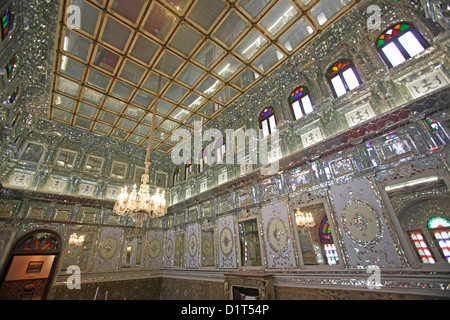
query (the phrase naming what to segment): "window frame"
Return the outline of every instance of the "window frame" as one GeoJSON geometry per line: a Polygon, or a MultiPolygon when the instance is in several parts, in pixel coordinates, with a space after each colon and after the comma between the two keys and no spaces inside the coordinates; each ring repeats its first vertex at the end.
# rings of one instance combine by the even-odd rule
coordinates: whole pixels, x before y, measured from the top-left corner
{"type": "Polygon", "coordinates": [[[180,181],[179,178],[180,178],[179,175],[179,166],[177,166],[174,170],[172,179],[173,185],[174,185],[180,181]]]}
{"type": "Polygon", "coordinates": [[[200,154],[199,169],[199,173],[204,171],[203,170],[206,168],[207,164],[207,160],[206,149],[203,149],[200,154]]]}
{"type": "Polygon", "coordinates": [[[274,107],[268,106],[263,109],[259,115],[258,120],[260,129],[263,130],[263,134],[264,134],[263,125],[262,125],[264,121],[267,121],[268,126],[267,124],[269,134],[265,136],[261,137],[263,138],[267,138],[268,137],[276,131],[278,120],[277,122],[277,118],[274,107]],[[267,110],[270,109],[273,111],[272,114],[269,115],[264,117],[265,118],[262,117],[266,110],[267,110]],[[274,128],[271,128],[270,122],[270,118],[272,117],[274,118],[275,126],[274,128]]]}
{"type": "MultiPolygon", "coordinates": [[[[450,226],[446,226],[431,228],[430,223],[432,219],[439,218],[445,220],[446,223],[450,223],[448,219],[444,218],[441,216],[437,216],[429,219],[427,223],[427,229],[429,232],[433,242],[436,246],[436,250],[439,251],[440,255],[444,262],[446,262],[450,264],[450,256],[446,256],[441,245],[440,246],[439,240],[436,236],[436,232],[446,231],[448,235],[450,232],[450,226]]],[[[448,251],[450,246],[446,246],[448,251]]]]}
{"type": "Polygon", "coordinates": [[[187,180],[189,176],[193,174],[192,165],[191,161],[189,161],[189,162],[185,164],[184,173],[185,174],[184,178],[185,182],[187,180]]]}
{"type": "Polygon", "coordinates": [[[408,238],[418,259],[421,264],[428,265],[434,265],[438,262],[431,248],[427,238],[425,236],[423,232],[423,230],[417,229],[412,229],[414,230],[409,230],[406,232],[408,236],[408,238]],[[422,256],[421,255],[419,251],[419,248],[416,246],[415,241],[423,241],[426,246],[426,248],[422,247],[422,249],[426,249],[431,254],[427,256],[426,255],[422,256]],[[421,240],[414,240],[412,237],[413,232],[415,234],[420,234],[422,238],[421,240]],[[430,258],[434,260],[431,262],[425,262],[423,261],[424,257],[429,260],[430,258]]]}
{"type": "Polygon", "coordinates": [[[288,99],[288,103],[290,107],[291,112],[293,116],[293,119],[296,121],[313,112],[313,109],[312,111],[307,113],[304,108],[303,101],[302,103],[303,98],[308,97],[310,101],[312,110],[314,106],[314,102],[311,96],[310,91],[307,86],[300,86],[298,87],[292,91],[288,99]],[[302,114],[302,116],[298,118],[296,117],[293,104],[298,101],[299,103],[300,111],[302,114]],[[306,93],[304,93],[300,96],[292,101],[290,100],[292,96],[296,91],[301,89],[305,89],[306,93]]]}
{"type": "Polygon", "coordinates": [[[415,56],[411,56],[400,42],[399,38],[409,32],[411,32],[420,44],[424,47],[424,51],[430,46],[422,35],[413,25],[406,22],[399,22],[387,28],[378,36],[375,44],[378,52],[380,55],[383,61],[388,67],[390,69],[400,65],[404,63],[410,59],[415,56]],[[394,43],[396,47],[400,52],[405,60],[405,61],[395,66],[392,63],[383,50],[387,46],[392,43],[394,43]],[[402,24],[410,26],[384,43],[378,46],[378,42],[381,36],[385,35],[388,31],[394,28],[398,25],[402,25],[402,24]]]}
{"type": "Polygon", "coordinates": [[[0,15],[0,19],[8,12],[6,11],[10,11],[10,17],[11,21],[9,23],[8,30],[5,35],[3,25],[0,26],[0,33],[1,31],[0,39],[0,43],[3,43],[7,41],[10,36],[11,36],[15,29],[16,16],[13,11],[11,7],[12,7],[11,3],[7,6],[3,6],[5,7],[1,8],[0,15]]]}
{"type": "Polygon", "coordinates": [[[221,138],[216,145],[215,151],[216,159],[216,164],[223,164],[226,152],[226,143],[224,138],[221,138]]]}
{"type": "Polygon", "coordinates": [[[330,88],[335,99],[339,98],[354,90],[363,84],[363,82],[359,75],[359,74],[354,64],[351,60],[347,59],[340,59],[331,65],[327,70],[326,75],[330,88]],[[351,69],[358,82],[358,86],[352,89],[351,90],[343,74],[344,73],[351,69]],[[339,77],[343,85],[346,92],[338,96],[335,86],[332,81],[335,77],[339,77]],[[344,62],[349,65],[343,67],[338,70],[331,76],[330,74],[333,68],[339,63],[344,62]]]}

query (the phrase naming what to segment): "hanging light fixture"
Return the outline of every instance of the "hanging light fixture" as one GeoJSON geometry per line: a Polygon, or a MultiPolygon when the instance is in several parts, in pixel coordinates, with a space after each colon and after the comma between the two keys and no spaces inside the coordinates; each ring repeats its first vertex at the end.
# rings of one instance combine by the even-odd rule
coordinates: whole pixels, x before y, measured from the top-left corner
{"type": "Polygon", "coordinates": [[[145,164],[145,171],[141,178],[142,183],[138,190],[136,184],[129,194],[128,189],[126,186],[122,188],[118,198],[114,206],[113,211],[120,216],[128,216],[134,220],[137,225],[141,226],[148,215],[152,218],[156,218],[164,216],[167,212],[167,209],[165,195],[165,191],[158,188],[154,194],[150,194],[150,188],[148,184],[149,180],[148,170],[151,163],[149,162],[152,142],[156,119],[156,112],[158,104],[160,87],[161,85],[161,75],[159,75],[157,93],[153,113],[151,129],[147,151],[144,164],[145,164]]]}
{"type": "Polygon", "coordinates": [[[85,240],[85,235],[78,235],[75,233],[71,235],[69,239],[69,244],[71,245],[82,246],[85,240]]]}
{"type": "Polygon", "coordinates": [[[298,228],[311,228],[315,226],[315,223],[314,218],[313,218],[311,213],[303,212],[298,208],[295,212],[296,223],[298,228]]]}

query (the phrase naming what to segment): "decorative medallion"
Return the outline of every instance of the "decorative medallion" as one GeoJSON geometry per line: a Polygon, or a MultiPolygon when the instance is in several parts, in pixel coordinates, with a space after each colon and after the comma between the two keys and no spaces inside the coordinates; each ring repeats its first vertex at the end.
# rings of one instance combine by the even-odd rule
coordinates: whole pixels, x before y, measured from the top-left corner
{"type": "Polygon", "coordinates": [[[189,253],[191,257],[194,257],[196,255],[197,251],[197,237],[195,233],[192,233],[190,237],[189,236],[188,247],[189,253]]]}
{"type": "Polygon", "coordinates": [[[159,240],[158,239],[154,239],[148,244],[147,253],[150,257],[154,259],[158,257],[160,255],[161,249],[161,244],[159,240]]]}
{"type": "Polygon", "coordinates": [[[351,200],[345,207],[342,212],[342,219],[344,230],[354,242],[361,244],[365,244],[374,240],[378,241],[382,233],[382,225],[377,213],[374,208],[367,203],[360,200],[351,200]]]}
{"type": "Polygon", "coordinates": [[[67,254],[68,258],[72,260],[76,258],[76,257],[80,255],[81,247],[77,245],[70,245],[67,254]]]}
{"type": "Polygon", "coordinates": [[[220,243],[222,251],[222,252],[225,256],[229,256],[231,254],[233,246],[233,239],[231,230],[227,227],[224,227],[222,230],[220,237],[220,243]]]}
{"type": "Polygon", "coordinates": [[[202,243],[201,247],[203,256],[208,257],[212,254],[212,247],[211,242],[207,239],[202,239],[202,243]]]}
{"type": "Polygon", "coordinates": [[[173,248],[173,243],[172,238],[171,238],[167,240],[166,249],[166,255],[167,257],[171,257],[173,248]]]}
{"type": "Polygon", "coordinates": [[[284,222],[279,218],[272,218],[269,222],[267,228],[267,232],[269,244],[274,251],[278,253],[281,253],[285,251],[288,244],[288,233],[287,228],[284,222]]]}
{"type": "Polygon", "coordinates": [[[101,242],[100,247],[99,254],[104,260],[108,260],[112,258],[116,253],[117,252],[118,244],[116,239],[112,237],[107,237],[101,242]]]}

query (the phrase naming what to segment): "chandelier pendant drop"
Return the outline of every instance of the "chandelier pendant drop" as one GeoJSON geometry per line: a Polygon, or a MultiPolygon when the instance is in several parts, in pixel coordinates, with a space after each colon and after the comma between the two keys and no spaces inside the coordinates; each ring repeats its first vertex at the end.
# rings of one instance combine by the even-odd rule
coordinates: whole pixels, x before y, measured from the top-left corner
{"type": "Polygon", "coordinates": [[[302,229],[305,228],[311,228],[315,226],[315,222],[313,217],[311,213],[305,213],[300,211],[302,210],[298,209],[297,209],[295,213],[295,215],[297,227],[302,229]]]}
{"type": "Polygon", "coordinates": [[[142,183],[138,190],[136,185],[134,185],[130,193],[126,186],[122,188],[118,198],[114,206],[113,211],[120,216],[128,216],[135,221],[136,225],[142,226],[145,219],[149,216],[152,218],[158,218],[164,216],[167,212],[167,208],[165,195],[165,191],[158,188],[154,194],[150,194],[149,177],[149,169],[150,163],[149,161],[154,129],[155,127],[157,105],[161,81],[161,76],[159,76],[158,85],[158,92],[153,111],[152,123],[147,152],[144,164],[145,164],[145,171],[141,178],[142,183]]]}

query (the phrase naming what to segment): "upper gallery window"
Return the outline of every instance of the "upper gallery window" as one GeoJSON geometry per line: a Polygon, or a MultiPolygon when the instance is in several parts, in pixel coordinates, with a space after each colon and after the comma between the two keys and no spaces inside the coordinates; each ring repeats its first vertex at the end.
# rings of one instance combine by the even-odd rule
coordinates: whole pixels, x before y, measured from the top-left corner
{"type": "Polygon", "coordinates": [[[309,90],[305,87],[299,87],[292,92],[289,98],[289,102],[292,111],[294,115],[294,119],[297,120],[306,115],[313,112],[313,106],[312,101],[309,94],[309,90]]]}
{"type": "Polygon", "coordinates": [[[264,138],[275,132],[276,128],[276,119],[274,109],[271,107],[266,107],[261,113],[259,117],[259,122],[261,130],[262,128],[263,138],[264,138]]]}
{"type": "Polygon", "coordinates": [[[1,13],[0,23],[1,23],[0,27],[1,31],[1,35],[2,41],[4,41],[8,35],[8,34],[12,29],[14,21],[14,17],[10,9],[6,9],[5,11],[1,13]]]}
{"type": "Polygon", "coordinates": [[[185,181],[192,173],[192,164],[190,160],[189,162],[185,164],[185,181]]]}
{"type": "Polygon", "coordinates": [[[398,65],[404,62],[408,59],[424,51],[428,45],[418,31],[410,25],[405,23],[400,23],[388,29],[377,38],[377,48],[384,61],[390,68],[398,65]]]}
{"type": "Polygon", "coordinates": [[[358,87],[362,83],[356,70],[352,62],[348,60],[339,60],[328,69],[327,74],[327,78],[331,86],[333,94],[336,98],[341,96],[350,91],[358,87]]]}
{"type": "Polygon", "coordinates": [[[173,178],[173,185],[175,185],[178,181],[179,183],[179,167],[176,167],[174,171],[173,178]]]}
{"type": "Polygon", "coordinates": [[[10,59],[5,67],[7,79],[9,82],[12,78],[13,72],[16,66],[16,56],[12,56],[12,58],[10,59]]]}
{"type": "Polygon", "coordinates": [[[199,172],[202,172],[206,166],[207,164],[207,157],[205,149],[203,149],[200,155],[200,161],[199,168],[199,172]]]}
{"type": "Polygon", "coordinates": [[[216,158],[217,164],[222,164],[225,156],[226,147],[224,139],[223,138],[219,140],[216,146],[216,158]]]}

